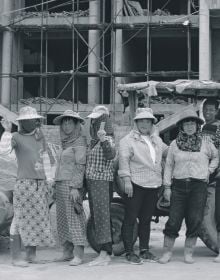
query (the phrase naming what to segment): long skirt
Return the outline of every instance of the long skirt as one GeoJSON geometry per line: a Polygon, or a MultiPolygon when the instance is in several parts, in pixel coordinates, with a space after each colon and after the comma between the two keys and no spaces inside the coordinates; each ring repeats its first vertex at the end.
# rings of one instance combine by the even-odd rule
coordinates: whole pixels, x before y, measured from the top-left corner
{"type": "Polygon", "coordinates": [[[13,235],[20,234],[24,246],[51,246],[55,245],[55,241],[53,235],[49,211],[48,200],[48,189],[45,180],[26,179],[18,180],[15,186],[14,191],[13,200],[14,216],[11,227],[10,232],[13,235]]]}
{"type": "MultiPolygon", "coordinates": [[[[61,244],[64,244],[67,240],[75,245],[85,246],[86,242],[86,219],[85,214],[83,208],[80,210],[82,210],[79,214],[75,209],[75,204],[70,198],[70,190],[68,185],[61,181],[56,183],[56,200],[57,222],[57,227],[59,239],[61,244]]],[[[84,203],[83,202],[82,193],[81,189],[78,189],[80,194],[80,204],[84,203]]]]}
{"type": "Polygon", "coordinates": [[[111,190],[111,182],[100,180],[93,180],[87,179],[87,185],[89,196],[89,200],[91,216],[94,223],[96,241],[98,244],[102,244],[111,243],[112,241],[111,227],[110,214],[110,205],[112,193],[111,190]]]}

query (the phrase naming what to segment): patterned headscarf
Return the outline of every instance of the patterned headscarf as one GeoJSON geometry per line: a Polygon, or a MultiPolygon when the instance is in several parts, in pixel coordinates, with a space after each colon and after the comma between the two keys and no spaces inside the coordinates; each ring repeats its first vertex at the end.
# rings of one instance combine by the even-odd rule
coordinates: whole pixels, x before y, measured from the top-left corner
{"type": "Polygon", "coordinates": [[[105,122],[105,126],[104,130],[106,131],[106,135],[114,137],[114,132],[112,122],[109,116],[110,115],[104,114],[99,117],[100,118],[94,119],[94,122],[91,121],[90,130],[90,135],[92,139],[91,138],[90,147],[93,148],[99,141],[99,137],[98,139],[97,132],[99,131],[101,123],[104,122],[105,122]]]}
{"type": "Polygon", "coordinates": [[[202,143],[201,129],[201,125],[197,123],[197,128],[196,133],[192,134],[194,135],[189,135],[184,132],[183,127],[183,123],[182,121],[179,125],[179,131],[178,135],[176,139],[176,143],[179,149],[183,151],[196,152],[200,152],[202,143]]]}
{"type": "Polygon", "coordinates": [[[63,131],[62,126],[61,124],[60,127],[60,135],[62,148],[65,149],[69,147],[73,146],[74,142],[82,135],[82,130],[80,122],[78,121],[75,126],[71,134],[67,134],[63,131]]]}

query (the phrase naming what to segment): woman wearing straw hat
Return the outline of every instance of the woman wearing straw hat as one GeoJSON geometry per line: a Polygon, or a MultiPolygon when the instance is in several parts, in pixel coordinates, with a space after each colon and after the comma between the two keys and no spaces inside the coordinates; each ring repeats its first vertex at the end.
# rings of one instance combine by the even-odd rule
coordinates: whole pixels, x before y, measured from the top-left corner
{"type": "MultiPolygon", "coordinates": [[[[36,262],[36,246],[51,246],[55,244],[52,233],[52,229],[50,219],[48,201],[48,190],[46,182],[44,159],[44,154],[46,150],[46,145],[44,136],[40,128],[40,121],[43,117],[38,114],[35,108],[27,106],[20,109],[19,116],[17,120],[19,124],[19,128],[18,132],[13,133],[11,138],[10,149],[14,149],[16,155],[18,167],[17,174],[17,181],[14,190],[13,198],[14,216],[11,227],[10,232],[12,263],[17,266],[27,266],[27,263],[32,263],[36,262]],[[20,237],[26,249],[26,262],[20,260],[20,237]]],[[[10,131],[11,125],[7,120],[3,120],[2,124],[6,131],[10,131]]]]}
{"type": "Polygon", "coordinates": [[[169,218],[165,226],[164,233],[164,253],[159,262],[163,264],[169,262],[172,256],[172,250],[174,243],[182,224],[183,219],[185,218],[186,226],[186,236],[184,254],[184,258],[185,262],[190,264],[194,262],[192,255],[196,244],[198,233],[203,217],[207,196],[207,184],[209,175],[213,173],[217,167],[219,161],[218,156],[218,152],[214,145],[209,141],[202,140],[201,131],[201,125],[203,124],[203,120],[198,117],[195,111],[191,110],[187,110],[182,113],[177,124],[179,131],[177,138],[171,143],[166,161],[164,175],[164,182],[165,190],[164,195],[167,200],[171,200],[169,218]]]}
{"type": "Polygon", "coordinates": [[[159,188],[162,184],[162,158],[166,156],[167,147],[156,133],[153,125],[156,120],[151,109],[149,108],[138,108],[134,120],[134,127],[131,132],[120,141],[119,152],[119,169],[118,174],[123,179],[125,188],[125,216],[122,228],[122,233],[126,254],[127,261],[131,264],[139,264],[143,263],[143,260],[156,263],[157,259],[149,250],[150,230],[150,224],[156,205],[158,198],[158,192],[159,188]],[[139,256],[134,253],[133,248],[133,233],[135,222],[138,217],[139,221],[139,242],[140,252],[139,256]]]}
{"type": "Polygon", "coordinates": [[[93,111],[88,117],[91,119],[90,130],[91,140],[90,145],[90,149],[87,160],[86,173],[87,184],[89,195],[89,200],[91,216],[94,224],[96,241],[100,246],[99,256],[89,264],[91,265],[105,265],[109,263],[111,259],[110,256],[112,253],[112,242],[110,216],[110,205],[112,194],[113,168],[113,164],[116,153],[113,137],[114,137],[113,129],[108,110],[105,106],[96,106],[93,111]]]}
{"type": "Polygon", "coordinates": [[[82,129],[81,124],[84,124],[84,120],[79,116],[79,114],[71,110],[67,110],[62,114],[54,119],[54,124],[60,126],[60,133],[62,149],[59,156],[58,163],[55,176],[56,196],[57,224],[58,230],[58,234],[60,241],[63,246],[63,255],[59,261],[66,261],[71,260],[69,264],[73,266],[81,265],[84,252],[84,248],[86,241],[86,233],[85,226],[86,222],[82,202],[83,204],[83,196],[82,191],[86,160],[86,155],[87,145],[85,136],[82,135],[82,129]],[[74,259],[73,256],[73,248],[74,250],[74,259]]]}

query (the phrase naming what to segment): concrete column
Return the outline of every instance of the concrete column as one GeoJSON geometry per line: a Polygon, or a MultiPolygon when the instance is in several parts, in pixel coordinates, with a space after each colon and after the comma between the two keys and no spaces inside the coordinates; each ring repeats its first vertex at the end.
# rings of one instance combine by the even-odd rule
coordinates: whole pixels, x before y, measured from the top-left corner
{"type": "MultiPolygon", "coordinates": [[[[23,35],[19,32],[18,32],[13,36],[12,53],[12,57],[13,61],[12,62],[12,66],[11,71],[14,73],[21,71],[23,71],[23,35]]],[[[18,78],[20,79],[11,79],[11,102],[15,104],[16,104],[19,99],[23,98],[23,78],[18,78]]]]}
{"type": "MultiPolygon", "coordinates": [[[[10,74],[11,73],[12,61],[12,52],[13,38],[13,34],[10,30],[9,28],[4,31],[3,30],[2,45],[2,73],[6,74],[10,74]]],[[[9,77],[2,77],[1,92],[1,104],[6,106],[10,104],[11,83],[11,78],[9,77]]],[[[4,26],[6,26],[9,24],[11,16],[7,13],[11,10],[12,5],[12,1],[5,0],[1,0],[3,1],[3,12],[2,21],[4,26]]]]}
{"type": "Polygon", "coordinates": [[[202,80],[207,80],[211,79],[211,46],[210,17],[210,13],[208,1],[210,0],[200,0],[200,5],[199,26],[199,79],[202,80]]]}
{"type": "MultiPolygon", "coordinates": [[[[115,46],[116,44],[115,54],[114,59],[115,57],[115,64],[114,62],[115,69],[112,70],[115,72],[121,72],[123,71],[122,66],[122,50],[123,36],[122,29],[116,29],[116,36],[115,41],[116,39],[115,46]]],[[[123,11],[123,0],[116,0],[115,3],[114,16],[116,23],[121,23],[122,19],[123,11]]],[[[117,93],[115,93],[115,103],[121,103],[121,96],[117,93]]],[[[115,86],[123,81],[121,77],[117,77],[116,79],[115,77],[115,86]]]]}
{"type": "MultiPolygon", "coordinates": [[[[99,40],[99,33],[101,33],[97,30],[89,30],[88,43],[90,48],[94,51],[90,53],[88,59],[88,72],[91,73],[97,73],[99,70],[100,64],[98,59],[100,56],[100,43],[96,44],[99,40]]],[[[88,103],[91,104],[96,104],[100,102],[100,87],[99,78],[93,77],[89,77],[88,80],[88,103]]],[[[98,0],[94,0],[96,1],[90,1],[89,4],[89,9],[90,13],[89,17],[89,21],[91,24],[95,24],[100,22],[100,1],[98,0]]],[[[88,52],[90,52],[90,49],[88,49],[88,52]]]]}

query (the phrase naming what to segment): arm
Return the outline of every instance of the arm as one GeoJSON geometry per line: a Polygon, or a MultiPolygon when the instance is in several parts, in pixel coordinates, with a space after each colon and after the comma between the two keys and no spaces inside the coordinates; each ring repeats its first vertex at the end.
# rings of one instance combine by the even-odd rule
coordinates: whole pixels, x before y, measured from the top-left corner
{"type": "Polygon", "coordinates": [[[168,187],[172,186],[171,185],[171,182],[173,173],[174,163],[174,156],[173,145],[172,143],[170,147],[169,147],[167,156],[165,166],[164,175],[163,184],[168,187]]]}
{"type": "Polygon", "coordinates": [[[85,172],[86,158],[86,154],[87,150],[86,146],[76,146],[78,147],[74,147],[75,161],[75,169],[73,172],[73,178],[70,183],[70,188],[74,189],[81,188],[82,188],[83,184],[82,185],[85,172]]]}
{"type": "Polygon", "coordinates": [[[211,174],[215,171],[218,166],[219,162],[219,153],[217,149],[215,148],[214,144],[213,144],[210,142],[208,143],[207,144],[209,148],[209,154],[210,160],[208,169],[209,173],[210,174],[211,174]]]}
{"type": "Polygon", "coordinates": [[[161,139],[162,145],[162,157],[165,159],[167,156],[169,148],[169,146],[167,146],[161,139]]]}
{"type": "Polygon", "coordinates": [[[133,155],[133,151],[131,146],[128,141],[127,137],[121,140],[119,146],[119,169],[118,173],[120,177],[131,177],[130,170],[130,161],[133,155]]]}
{"type": "Polygon", "coordinates": [[[130,165],[130,161],[133,155],[133,151],[131,145],[129,145],[129,139],[125,138],[120,141],[119,152],[119,169],[118,174],[121,178],[122,177],[124,184],[124,192],[129,196],[127,197],[132,197],[133,195],[133,186],[131,180],[130,165]]]}

